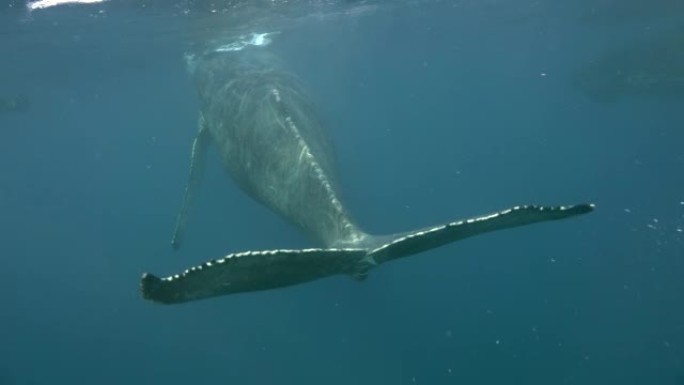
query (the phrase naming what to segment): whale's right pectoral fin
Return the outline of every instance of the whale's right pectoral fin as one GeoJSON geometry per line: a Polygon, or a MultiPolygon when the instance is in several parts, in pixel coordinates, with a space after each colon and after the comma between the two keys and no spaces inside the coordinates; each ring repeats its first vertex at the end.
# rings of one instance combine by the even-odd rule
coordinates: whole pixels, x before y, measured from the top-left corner
{"type": "Polygon", "coordinates": [[[198,125],[199,129],[192,146],[190,170],[188,181],[186,185],[184,197],[180,212],[178,213],[171,244],[174,250],[178,250],[180,247],[188,215],[197,189],[204,173],[206,153],[206,149],[210,140],[209,133],[205,126],[203,115],[200,113],[198,125]]]}
{"type": "Polygon", "coordinates": [[[377,247],[368,254],[379,264],[425,251],[469,237],[489,232],[527,225],[538,222],[557,220],[563,219],[591,212],[594,208],[594,204],[581,204],[570,206],[518,206],[492,214],[449,223],[398,235],[389,242],[377,247]]]}
{"type": "Polygon", "coordinates": [[[220,259],[213,260],[186,270],[183,273],[162,278],[149,274],[144,274],[141,281],[141,290],[144,298],[155,302],[167,304],[180,303],[229,294],[264,290],[290,286],[338,274],[352,274],[359,265],[363,263],[368,250],[347,248],[348,249],[314,249],[251,251],[232,254],[220,259]]]}

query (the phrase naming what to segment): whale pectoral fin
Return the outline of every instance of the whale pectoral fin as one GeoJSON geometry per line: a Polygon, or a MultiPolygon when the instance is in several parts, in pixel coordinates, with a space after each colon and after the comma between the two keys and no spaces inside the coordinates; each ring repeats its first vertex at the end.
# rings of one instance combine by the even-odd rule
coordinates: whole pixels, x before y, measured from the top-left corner
{"type": "Polygon", "coordinates": [[[518,206],[492,214],[432,227],[399,235],[391,241],[372,250],[369,254],[378,264],[421,252],[469,237],[493,231],[521,226],[539,222],[563,219],[591,212],[595,206],[591,204],[579,204],[581,205],[552,207],[544,206],[518,206]]]}
{"type": "Polygon", "coordinates": [[[190,170],[188,181],[186,185],[183,201],[180,211],[177,216],[176,222],[172,239],[172,248],[177,251],[180,247],[185,227],[190,208],[194,199],[195,194],[204,173],[204,168],[206,148],[210,140],[210,136],[208,131],[205,127],[203,116],[200,113],[199,124],[199,129],[192,146],[190,170]]]}
{"type": "Polygon", "coordinates": [[[356,265],[368,254],[366,249],[304,249],[300,250],[285,250],[251,251],[232,254],[220,259],[210,261],[198,266],[187,269],[183,273],[163,278],[159,278],[150,274],[144,274],[141,281],[142,296],[146,299],[165,304],[179,303],[235,293],[265,290],[294,285],[338,274],[352,274],[356,265]]]}

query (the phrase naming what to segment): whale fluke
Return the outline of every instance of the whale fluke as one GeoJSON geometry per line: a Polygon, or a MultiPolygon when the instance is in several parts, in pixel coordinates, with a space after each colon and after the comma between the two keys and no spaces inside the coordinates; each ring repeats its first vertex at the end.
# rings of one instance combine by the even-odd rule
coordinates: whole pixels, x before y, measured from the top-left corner
{"type": "Polygon", "coordinates": [[[311,248],[313,249],[290,250],[249,251],[231,254],[188,269],[180,274],[162,278],[147,273],[142,276],[141,285],[143,297],[156,302],[167,304],[179,303],[234,293],[257,291],[289,286],[339,274],[352,274],[353,267],[362,261],[368,252],[363,249],[329,249],[311,248]]]}
{"type": "Polygon", "coordinates": [[[395,236],[393,240],[376,248],[370,252],[377,263],[382,263],[428,250],[473,236],[489,232],[532,224],[537,222],[558,220],[591,212],[596,207],[592,204],[579,204],[571,206],[538,206],[534,205],[516,206],[499,212],[431,227],[395,236]]]}
{"type": "Polygon", "coordinates": [[[180,274],[161,278],[145,273],[140,284],[144,298],[164,304],[174,304],[229,294],[264,290],[290,286],[340,274],[350,275],[362,279],[372,267],[399,258],[415,254],[466,238],[484,233],[546,221],[558,220],[590,212],[595,208],[591,203],[571,206],[518,206],[492,214],[387,237],[368,237],[368,248],[319,248],[292,250],[249,251],[231,254],[188,269],[180,274]],[[379,239],[388,239],[391,241],[377,245],[379,239]]]}

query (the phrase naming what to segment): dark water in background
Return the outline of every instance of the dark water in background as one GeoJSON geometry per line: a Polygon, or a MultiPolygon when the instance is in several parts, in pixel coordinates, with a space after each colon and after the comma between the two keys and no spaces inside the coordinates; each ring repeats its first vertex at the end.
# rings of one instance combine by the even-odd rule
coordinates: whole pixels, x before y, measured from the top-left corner
{"type": "Polygon", "coordinates": [[[215,160],[208,170],[182,253],[173,254],[168,243],[186,179],[190,145],[196,129],[197,99],[181,58],[189,40],[186,22],[198,13],[183,14],[184,6],[113,4],[55,8],[27,15],[22,4],[4,5],[0,14],[0,98],[28,101],[0,113],[0,384],[457,384],[684,384],[684,139],[682,34],[683,8],[676,2],[547,1],[383,3],[370,11],[332,17],[306,17],[290,23],[274,44],[314,93],[335,141],[346,202],[361,224],[373,232],[390,233],[527,203],[556,204],[596,201],[599,210],[586,217],[485,235],[381,267],[360,285],[342,276],[282,290],[232,296],[167,308],[141,300],[137,286],[142,271],[168,273],[235,250],[309,246],[305,238],[234,188],[215,160]],[[619,55],[652,45],[661,40],[664,48],[641,55],[619,55]]]}

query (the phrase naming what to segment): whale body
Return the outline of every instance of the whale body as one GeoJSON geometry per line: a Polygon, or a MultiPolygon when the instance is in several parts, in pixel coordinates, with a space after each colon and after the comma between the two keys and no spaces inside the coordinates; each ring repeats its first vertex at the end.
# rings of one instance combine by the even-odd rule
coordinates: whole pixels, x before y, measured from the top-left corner
{"type": "Polygon", "coordinates": [[[249,195],[306,233],[319,247],[295,250],[284,249],[236,252],[163,278],[147,273],[141,279],[142,296],[146,299],[165,304],[180,303],[229,294],[279,288],[340,274],[345,274],[359,280],[364,279],[371,269],[383,263],[425,251],[478,234],[545,221],[557,220],[591,212],[595,206],[588,204],[561,206],[517,206],[490,214],[398,234],[378,236],[366,233],[352,220],[339,197],[339,187],[332,158],[331,146],[316,110],[305,89],[293,74],[284,70],[278,58],[264,47],[248,45],[237,50],[219,50],[206,53],[195,59],[191,67],[200,97],[199,129],[192,148],[190,174],[182,207],[178,216],[172,246],[178,250],[195,191],[200,183],[206,147],[213,144],[218,149],[224,165],[238,186],[249,195]]]}

